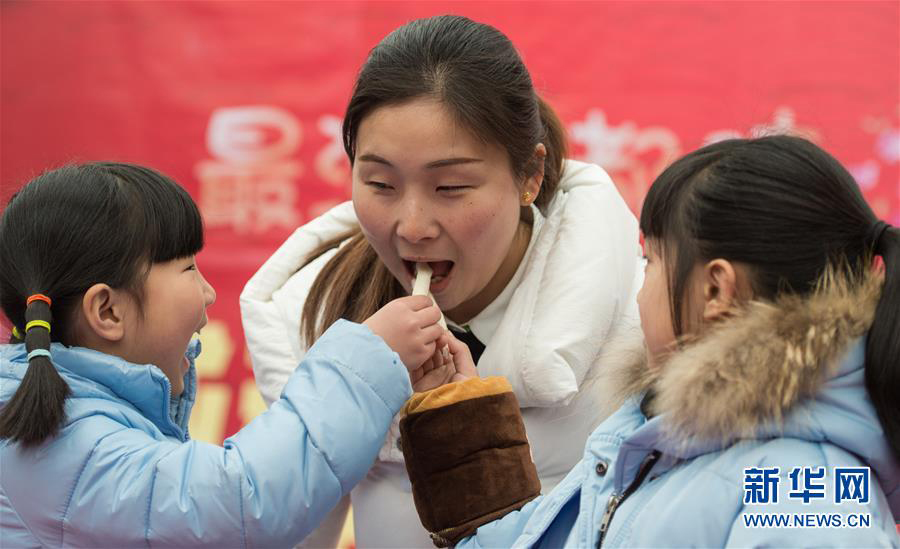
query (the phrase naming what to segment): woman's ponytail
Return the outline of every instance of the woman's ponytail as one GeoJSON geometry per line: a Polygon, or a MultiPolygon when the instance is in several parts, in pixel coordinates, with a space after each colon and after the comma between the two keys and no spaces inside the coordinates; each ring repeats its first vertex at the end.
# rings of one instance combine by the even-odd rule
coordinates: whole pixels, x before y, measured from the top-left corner
{"type": "Polygon", "coordinates": [[[0,411],[0,439],[6,439],[26,447],[36,446],[57,434],[65,420],[65,402],[71,390],[52,364],[50,353],[52,319],[50,299],[40,294],[29,298],[25,314],[25,331],[16,328],[16,334],[24,335],[25,349],[28,354],[28,366],[22,381],[11,399],[0,411]]]}
{"type": "Polygon", "coordinates": [[[547,154],[544,160],[544,176],[540,193],[535,201],[535,205],[543,211],[554,197],[562,177],[564,163],[567,153],[567,144],[566,131],[562,123],[550,105],[539,96],[537,96],[540,120],[543,127],[543,134],[542,142],[546,148],[547,154]]]}
{"type": "Polygon", "coordinates": [[[888,225],[881,221],[874,223],[869,233],[870,241],[874,254],[882,257],[884,264],[884,285],[873,323],[868,334],[866,349],[866,385],[894,455],[900,457],[900,366],[900,229],[888,225]]]}
{"type": "Polygon", "coordinates": [[[405,295],[405,291],[380,259],[358,227],[324,243],[310,254],[304,266],[330,249],[339,248],[338,252],[326,264],[318,274],[306,298],[301,317],[301,340],[310,347],[332,323],[342,318],[361,323],[391,300],[405,295]],[[349,240],[345,245],[341,245],[345,240],[349,240]]]}

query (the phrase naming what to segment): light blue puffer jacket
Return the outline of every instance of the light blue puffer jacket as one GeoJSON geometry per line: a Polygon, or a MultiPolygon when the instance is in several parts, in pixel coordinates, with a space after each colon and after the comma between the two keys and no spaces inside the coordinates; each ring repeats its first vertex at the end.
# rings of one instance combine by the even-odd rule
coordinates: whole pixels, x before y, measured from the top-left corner
{"type": "Polygon", "coordinates": [[[864,385],[864,332],[871,323],[879,286],[870,282],[861,290],[830,288],[808,300],[794,300],[777,306],[756,304],[748,315],[727,321],[698,342],[678,352],[655,373],[638,364],[631,376],[632,397],[590,435],[581,461],[552,492],[481,528],[457,547],[597,547],[602,532],[604,547],[836,546],[841,547],[900,547],[894,520],[900,520],[900,465],[890,449],[864,385]],[[869,503],[835,502],[835,467],[870,467],[869,503]],[[778,504],[746,504],[745,468],[779,467],[778,504]],[[795,491],[790,474],[795,467],[825,467],[826,477],[820,481],[811,478],[811,486],[824,485],[824,496],[806,503],[791,495],[807,488],[802,474],[795,491]],[[743,515],[786,515],[789,521],[831,521],[831,526],[798,528],[747,526],[743,515]],[[868,516],[869,527],[848,528],[853,513],[868,516]],[[646,400],[647,390],[656,396],[646,400]]]}
{"type": "MultiPolygon", "coordinates": [[[[287,384],[279,401],[224,443],[224,447],[191,440],[186,428],[196,389],[193,361],[200,349],[197,344],[187,352],[191,362],[183,396],[170,406],[170,384],[162,372],[153,365],[138,365],[91,350],[52,344],[52,359],[74,394],[66,403],[67,421],[58,437],[30,452],[5,442],[0,445],[0,546],[5,547],[154,547],[158,546],[263,547],[289,547],[299,542],[364,475],[373,462],[393,417],[411,393],[408,375],[399,358],[380,338],[361,325],[340,320],[316,342],[287,384]]],[[[0,407],[10,400],[26,371],[24,345],[0,345],[0,407]]]]}

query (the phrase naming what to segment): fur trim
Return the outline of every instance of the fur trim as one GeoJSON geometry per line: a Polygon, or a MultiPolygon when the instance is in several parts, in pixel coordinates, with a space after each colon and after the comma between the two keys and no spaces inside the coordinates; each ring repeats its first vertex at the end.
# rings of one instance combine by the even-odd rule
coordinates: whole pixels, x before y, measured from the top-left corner
{"type": "Polygon", "coordinates": [[[627,384],[631,393],[650,389],[655,396],[649,405],[652,415],[666,414],[667,432],[676,440],[702,439],[726,441],[753,436],[758,426],[766,424],[780,424],[793,406],[816,393],[836,368],[851,342],[865,333],[872,323],[882,287],[883,277],[875,273],[856,280],[829,270],[813,293],[805,296],[784,295],[774,303],[753,301],[726,321],[719,323],[693,341],[684,341],[662,366],[651,372],[644,365],[639,372],[633,372],[627,384]]]}

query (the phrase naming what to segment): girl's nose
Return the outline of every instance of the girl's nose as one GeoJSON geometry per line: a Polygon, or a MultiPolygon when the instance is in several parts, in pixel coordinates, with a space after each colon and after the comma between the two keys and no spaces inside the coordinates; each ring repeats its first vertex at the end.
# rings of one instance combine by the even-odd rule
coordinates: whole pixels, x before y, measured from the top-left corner
{"type": "Polygon", "coordinates": [[[400,214],[397,225],[396,232],[399,237],[411,243],[417,243],[424,240],[436,238],[439,234],[439,225],[427,206],[411,201],[409,203],[400,208],[400,214]]]}
{"type": "Polygon", "coordinates": [[[215,289],[209,283],[206,278],[201,275],[203,287],[203,292],[206,308],[214,304],[216,300],[217,296],[215,289]]]}

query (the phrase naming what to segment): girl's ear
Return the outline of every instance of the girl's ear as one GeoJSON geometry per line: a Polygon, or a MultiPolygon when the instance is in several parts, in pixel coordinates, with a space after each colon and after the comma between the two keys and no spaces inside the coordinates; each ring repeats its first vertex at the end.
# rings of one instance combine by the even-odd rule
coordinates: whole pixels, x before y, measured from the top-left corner
{"type": "Polygon", "coordinates": [[[534,173],[526,179],[522,190],[523,206],[530,205],[537,197],[540,192],[543,180],[544,174],[545,159],[547,154],[546,148],[543,143],[538,143],[535,147],[534,155],[536,156],[537,168],[534,173]]]}
{"type": "Polygon", "coordinates": [[[739,298],[738,275],[733,264],[725,259],[714,259],[703,266],[702,280],[703,288],[703,320],[707,322],[717,320],[726,316],[735,305],[739,298]]]}
{"type": "Polygon", "coordinates": [[[118,342],[125,336],[125,317],[127,309],[132,306],[131,299],[126,292],[113,289],[105,284],[95,284],[86,291],[82,299],[81,310],[87,329],[95,336],[108,342],[118,342]]]}

